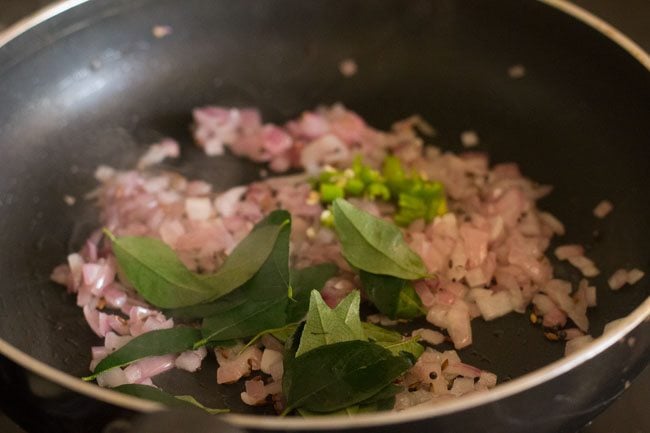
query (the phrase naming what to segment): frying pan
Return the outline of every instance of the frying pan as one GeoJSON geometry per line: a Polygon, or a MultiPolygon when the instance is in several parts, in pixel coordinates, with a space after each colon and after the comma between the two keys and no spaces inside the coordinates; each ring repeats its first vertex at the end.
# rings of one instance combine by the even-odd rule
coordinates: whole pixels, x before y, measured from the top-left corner
{"type": "MultiPolygon", "coordinates": [[[[26,24],[0,35],[0,375],[2,408],[30,432],[229,431],[419,431],[572,432],[599,414],[649,362],[649,279],[615,293],[607,289],[606,277],[619,267],[650,269],[650,230],[645,222],[650,214],[647,146],[650,140],[650,59],[641,49],[597,19],[564,2],[505,0],[323,1],[75,0],[58,4],[26,24]],[[99,164],[130,168],[149,142],[168,135],[183,143],[183,158],[167,167],[212,182],[216,190],[254,180],[255,166],[230,156],[207,160],[192,144],[188,128],[191,107],[212,104],[259,107],[268,121],[282,122],[308,108],[340,100],[378,127],[417,112],[438,128],[437,146],[460,151],[457,136],[465,129],[479,130],[482,148],[496,162],[517,161],[526,175],[556,188],[540,205],[561,218],[569,232],[559,243],[583,243],[604,272],[597,279],[598,307],[590,311],[591,334],[600,335],[606,322],[626,317],[612,332],[564,360],[562,344],[550,342],[521,315],[514,314],[490,322],[474,321],[475,345],[460,352],[465,361],[497,373],[502,383],[495,390],[412,411],[341,418],[274,418],[238,403],[238,387],[218,387],[214,380],[215,365],[208,363],[197,375],[169,372],[156,380],[166,391],[188,393],[211,405],[229,404],[242,414],[213,418],[170,412],[144,416],[160,406],[78,381],[87,371],[91,346],[98,343],[70,295],[49,281],[49,271],[75,249],[98,222],[95,208],[83,199],[71,207],[64,204],[63,195],[81,197],[95,186],[92,174],[99,164]],[[590,210],[605,197],[617,205],[606,220],[594,220],[590,210]],[[352,78],[342,77],[336,66],[343,58],[353,58],[360,68],[352,78]],[[526,77],[515,81],[506,75],[509,66],[520,63],[526,67],[526,77]],[[152,36],[153,25],[171,25],[174,34],[160,40],[152,36]]],[[[580,276],[573,269],[559,266],[555,275],[576,281],[580,276]]]]}

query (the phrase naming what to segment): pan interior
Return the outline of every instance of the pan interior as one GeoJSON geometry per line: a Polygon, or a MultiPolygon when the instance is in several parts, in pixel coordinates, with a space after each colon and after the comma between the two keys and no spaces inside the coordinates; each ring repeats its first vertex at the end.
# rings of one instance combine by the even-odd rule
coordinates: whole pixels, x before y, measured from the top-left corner
{"type": "MultiPolygon", "coordinates": [[[[499,2],[401,1],[231,2],[227,1],[93,1],[43,24],[0,49],[0,237],[1,253],[0,331],[3,338],[33,356],[77,377],[87,373],[91,346],[99,344],[70,295],[48,280],[51,269],[77,248],[98,222],[93,204],[80,198],[96,186],[92,173],[99,164],[130,168],[149,143],[169,135],[183,144],[183,157],[170,167],[188,176],[209,180],[219,189],[253,180],[256,166],[231,156],[207,160],[193,146],[188,128],[192,107],[211,104],[260,107],[266,120],[281,122],[318,105],[340,101],[378,127],[387,128],[391,122],[417,112],[434,125],[439,133],[433,143],[445,149],[461,150],[458,138],[462,130],[473,129],[481,135],[481,150],[489,153],[493,162],[517,161],[525,174],[556,189],[540,205],[566,223],[567,235],[556,242],[584,244],[603,272],[596,280],[599,306],[590,312],[592,334],[599,335],[605,323],[628,314],[650,294],[648,282],[613,293],[607,288],[606,279],[618,267],[650,269],[650,233],[644,219],[650,212],[650,194],[645,186],[649,165],[646,147],[650,137],[650,81],[646,70],[616,45],[577,21],[537,2],[499,2]],[[615,202],[615,212],[603,221],[593,218],[592,209],[603,198],[615,202]],[[350,57],[360,66],[357,75],[347,79],[338,72],[338,63],[350,57]],[[151,35],[153,25],[171,25],[174,33],[160,40],[151,35]],[[527,75],[513,81],[506,72],[512,64],[524,64],[527,75]],[[63,202],[64,194],[79,198],[72,208],[63,202]]],[[[515,314],[490,322],[474,321],[475,344],[459,353],[465,361],[497,373],[501,380],[517,377],[561,357],[564,346],[545,340],[540,329],[532,327],[525,316],[515,314]]],[[[215,364],[207,363],[197,375],[174,370],[155,381],[171,392],[192,394],[208,405],[227,405],[239,411],[265,411],[242,406],[238,386],[220,387],[214,381],[215,364]]],[[[576,281],[581,277],[574,269],[559,266],[556,276],[576,281]]]]}

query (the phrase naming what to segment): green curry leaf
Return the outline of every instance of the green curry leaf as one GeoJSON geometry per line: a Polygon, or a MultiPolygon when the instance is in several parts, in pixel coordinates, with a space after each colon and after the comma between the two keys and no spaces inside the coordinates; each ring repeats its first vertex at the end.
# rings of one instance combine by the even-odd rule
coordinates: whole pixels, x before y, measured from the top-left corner
{"type": "Polygon", "coordinates": [[[283,382],[283,389],[287,402],[286,413],[298,408],[316,412],[333,412],[362,402],[377,394],[413,365],[407,357],[395,356],[388,350],[373,343],[355,340],[342,342],[320,346],[294,358],[285,357],[285,374],[283,382]]]}
{"type": "Polygon", "coordinates": [[[343,199],[335,199],[332,208],[335,228],[341,244],[342,253],[346,260],[355,267],[374,274],[388,275],[408,280],[418,279],[427,276],[428,272],[420,256],[410,249],[405,241],[399,228],[393,224],[359,209],[343,199]]]}
{"type": "Polygon", "coordinates": [[[251,337],[267,329],[283,327],[287,322],[287,307],[289,300],[288,295],[290,291],[289,256],[289,238],[291,227],[289,218],[289,224],[283,224],[275,242],[272,251],[258,271],[240,288],[216,302],[213,306],[218,307],[220,303],[229,306],[218,313],[208,317],[204,318],[202,328],[203,338],[196,346],[207,343],[205,342],[251,337]]]}
{"type": "MultiPolygon", "coordinates": [[[[287,319],[288,323],[300,321],[304,317],[308,309],[310,291],[315,290],[321,290],[327,280],[335,275],[338,271],[337,265],[324,263],[305,268],[291,271],[290,281],[293,292],[293,299],[287,306],[287,319]]],[[[215,301],[166,311],[172,316],[181,319],[194,319],[212,316],[225,312],[239,306],[248,301],[246,292],[236,291],[215,301]]]]}
{"type": "Polygon", "coordinates": [[[362,328],[359,316],[360,295],[358,291],[354,291],[344,299],[333,310],[324,302],[319,292],[312,290],[309,310],[298,348],[294,356],[298,357],[320,346],[346,341],[366,339],[362,328]]]}
{"type": "Polygon", "coordinates": [[[146,237],[115,237],[110,232],[106,232],[111,241],[120,269],[136,290],[150,303],[162,308],[176,308],[185,307],[216,299],[229,293],[245,283],[254,276],[272,252],[276,240],[282,228],[288,224],[290,216],[286,211],[274,211],[256,226],[249,235],[240,242],[216,273],[209,275],[196,274],[187,269],[170,247],[160,240],[146,237]]]}
{"type": "Polygon", "coordinates": [[[417,337],[414,337],[398,342],[389,342],[379,341],[375,343],[379,345],[390,351],[395,355],[399,355],[403,353],[407,353],[413,356],[414,360],[415,359],[419,358],[425,350],[423,346],[419,342],[418,344],[419,338],[417,337]]]}
{"type": "Polygon", "coordinates": [[[368,322],[362,322],[362,326],[365,334],[368,339],[376,342],[380,341],[385,342],[397,342],[402,341],[403,337],[399,332],[393,331],[373,324],[368,322]]]}
{"type": "Polygon", "coordinates": [[[394,384],[390,384],[368,399],[358,404],[353,405],[337,411],[324,413],[310,411],[300,408],[296,410],[302,417],[325,416],[352,416],[361,413],[366,413],[383,411],[387,411],[393,409],[395,402],[395,395],[403,390],[403,387],[394,384]]]}
{"type": "Polygon", "coordinates": [[[181,352],[192,349],[194,345],[201,337],[201,332],[197,329],[186,327],[175,327],[175,328],[156,330],[142,334],[134,338],[122,347],[109,355],[98,363],[92,375],[84,378],[84,380],[94,380],[98,374],[115,367],[122,367],[143,358],[150,356],[157,356],[181,352]]]}
{"type": "Polygon", "coordinates": [[[131,284],[148,302],[159,307],[170,308],[198,303],[211,297],[211,290],[207,283],[200,279],[198,275],[187,269],[172,249],[159,239],[144,237],[124,237],[116,238],[112,234],[107,233],[112,242],[112,247],[121,270],[131,284]]]}
{"type": "Polygon", "coordinates": [[[174,396],[152,386],[137,384],[125,384],[113,388],[113,390],[126,394],[160,403],[170,407],[193,408],[198,408],[203,410],[210,414],[228,413],[229,409],[216,409],[206,407],[197,401],[194,397],[185,395],[179,396],[174,396]]]}
{"type": "Polygon", "coordinates": [[[402,279],[390,276],[373,274],[362,270],[360,274],[362,285],[369,299],[377,308],[382,313],[393,319],[397,318],[410,319],[424,315],[421,301],[415,290],[410,282],[402,279]]]}
{"type": "Polygon", "coordinates": [[[250,337],[268,329],[278,328],[286,324],[286,313],[287,297],[274,299],[250,301],[232,309],[217,315],[205,318],[202,324],[203,339],[195,343],[195,347],[199,347],[210,341],[218,341],[250,337]]]}
{"type": "Polygon", "coordinates": [[[338,273],[338,267],[330,263],[324,263],[300,269],[293,269],[291,273],[291,285],[293,289],[293,300],[288,303],[287,310],[287,322],[296,322],[302,320],[307,312],[309,307],[310,294],[314,290],[320,291],[328,280],[338,273]]]}
{"type": "Polygon", "coordinates": [[[405,338],[400,333],[386,329],[370,323],[364,322],[363,321],[362,326],[365,334],[369,340],[389,350],[396,355],[398,355],[404,352],[411,354],[415,360],[419,358],[424,351],[424,347],[418,342],[420,337],[405,338]]]}

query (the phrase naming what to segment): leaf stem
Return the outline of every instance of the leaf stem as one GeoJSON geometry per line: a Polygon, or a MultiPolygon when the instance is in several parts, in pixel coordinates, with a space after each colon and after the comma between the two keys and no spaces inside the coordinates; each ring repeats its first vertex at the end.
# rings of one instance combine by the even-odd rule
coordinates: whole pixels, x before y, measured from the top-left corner
{"type": "Polygon", "coordinates": [[[107,227],[103,227],[102,230],[103,234],[108,237],[111,241],[111,242],[115,242],[116,241],[116,237],[115,236],[107,227]]]}
{"type": "Polygon", "coordinates": [[[201,347],[206,345],[209,341],[209,338],[204,338],[198,341],[193,344],[193,350],[196,350],[201,347]]]}

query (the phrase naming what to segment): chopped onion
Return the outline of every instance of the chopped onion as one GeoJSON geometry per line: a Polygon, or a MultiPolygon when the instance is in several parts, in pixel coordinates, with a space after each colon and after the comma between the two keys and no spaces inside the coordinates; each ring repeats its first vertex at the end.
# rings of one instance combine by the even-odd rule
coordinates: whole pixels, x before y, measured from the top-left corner
{"type": "Polygon", "coordinates": [[[469,392],[474,391],[474,380],[471,378],[457,377],[459,378],[454,379],[452,387],[450,393],[457,396],[460,396],[469,392]]]}
{"type": "Polygon", "coordinates": [[[161,356],[153,356],[144,358],[128,366],[124,370],[128,383],[140,383],[157,375],[169,370],[174,367],[175,355],[163,355],[161,356]]]}
{"type": "Polygon", "coordinates": [[[179,156],[180,150],[178,143],[174,140],[168,138],[161,141],[161,142],[151,145],[146,153],[138,160],[137,168],[141,170],[161,162],[166,158],[175,158],[179,156]]]}
{"type": "Polygon", "coordinates": [[[209,198],[187,198],[185,201],[185,210],[189,219],[197,221],[204,221],[208,219],[211,215],[212,211],[212,205],[209,198]]]}
{"type": "Polygon", "coordinates": [[[505,291],[502,291],[492,294],[492,291],[480,289],[471,289],[475,293],[474,298],[476,303],[484,319],[488,321],[501,317],[513,311],[513,307],[511,302],[509,293],[505,291]]]}
{"type": "Polygon", "coordinates": [[[262,355],[260,363],[260,367],[261,371],[272,376],[274,380],[280,380],[283,375],[283,354],[274,350],[270,349],[265,349],[262,355]]]}
{"type": "Polygon", "coordinates": [[[128,378],[124,371],[120,367],[116,367],[105,371],[101,373],[97,376],[97,382],[99,386],[111,388],[130,383],[128,378]]]}
{"type": "Polygon", "coordinates": [[[228,383],[233,383],[237,381],[242,377],[249,375],[252,370],[259,370],[261,361],[262,354],[260,350],[253,346],[246,348],[243,352],[239,353],[241,346],[233,346],[235,347],[224,349],[216,349],[215,352],[219,365],[217,372],[217,383],[221,384],[228,383]]]}
{"type": "Polygon", "coordinates": [[[573,245],[563,245],[556,248],[554,253],[556,257],[560,260],[567,260],[572,257],[584,256],[584,248],[580,245],[571,244],[573,245]]]}
{"type": "Polygon", "coordinates": [[[583,336],[575,338],[568,341],[565,346],[565,357],[579,350],[583,347],[592,342],[593,338],[588,335],[583,336]]]}
{"type": "Polygon", "coordinates": [[[644,272],[636,268],[629,271],[622,268],[616,271],[609,277],[608,282],[609,287],[613,290],[619,290],[626,284],[632,285],[636,283],[644,277],[644,272]]]}
{"type": "Polygon", "coordinates": [[[627,282],[628,272],[624,269],[618,269],[608,280],[609,287],[613,290],[618,290],[624,286],[627,282]]]}
{"type": "Polygon", "coordinates": [[[627,282],[630,286],[631,285],[635,284],[643,278],[645,274],[644,272],[638,269],[635,268],[629,271],[628,272],[627,278],[627,282]]]}
{"type": "Polygon", "coordinates": [[[203,360],[207,354],[207,350],[204,346],[200,348],[195,350],[191,350],[183,352],[176,358],[175,363],[176,368],[177,368],[191,372],[197,371],[200,367],[203,360]]]}
{"type": "Polygon", "coordinates": [[[247,404],[253,406],[264,404],[266,398],[268,394],[265,390],[264,383],[260,378],[257,378],[252,380],[247,380],[245,383],[245,391],[241,393],[241,397],[242,401],[247,404]]]}
{"type": "Polygon", "coordinates": [[[589,277],[593,277],[597,276],[600,272],[593,262],[585,256],[574,256],[567,259],[573,266],[579,269],[584,276],[589,277]]]}
{"type": "Polygon", "coordinates": [[[468,308],[464,303],[456,302],[450,309],[447,315],[447,329],[456,349],[460,349],[469,346],[472,342],[472,333],[468,308]]]}
{"type": "Polygon", "coordinates": [[[355,76],[358,70],[358,67],[356,63],[353,59],[348,58],[343,60],[339,64],[339,70],[341,74],[345,77],[350,77],[355,76]]]}
{"type": "Polygon", "coordinates": [[[478,146],[480,142],[479,136],[476,132],[472,130],[467,130],[469,131],[463,131],[460,136],[461,144],[466,148],[478,146]]]}
{"type": "Polygon", "coordinates": [[[339,163],[345,162],[350,160],[350,152],[346,145],[336,135],[326,135],[306,145],[301,154],[301,163],[307,173],[314,174],[318,173],[324,165],[329,164],[333,165],[339,163]]]}
{"type": "Polygon", "coordinates": [[[236,205],[241,199],[248,189],[245,185],[231,188],[217,197],[215,201],[214,206],[216,210],[221,216],[226,217],[230,217],[234,215],[236,211],[236,205]]]}
{"type": "Polygon", "coordinates": [[[419,336],[421,340],[422,340],[432,345],[437,345],[443,343],[445,340],[445,336],[441,333],[430,329],[424,328],[420,328],[415,330],[410,334],[413,336],[419,336]]]}
{"type": "Polygon", "coordinates": [[[113,332],[107,332],[105,336],[105,340],[104,344],[107,350],[110,352],[116,351],[133,339],[133,336],[119,336],[113,332]]]}
{"type": "Polygon", "coordinates": [[[607,200],[603,200],[594,208],[593,213],[597,218],[604,218],[612,211],[614,207],[612,203],[611,202],[607,200]]]}

